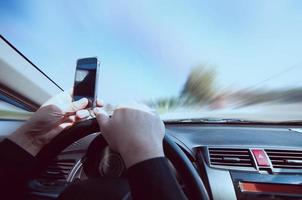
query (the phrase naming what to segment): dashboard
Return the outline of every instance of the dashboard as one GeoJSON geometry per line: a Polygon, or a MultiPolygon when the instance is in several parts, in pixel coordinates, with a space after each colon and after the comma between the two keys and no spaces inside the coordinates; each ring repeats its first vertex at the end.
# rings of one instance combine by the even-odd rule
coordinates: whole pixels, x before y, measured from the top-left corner
{"type": "MultiPolygon", "coordinates": [[[[205,185],[211,199],[231,199],[302,199],[302,128],[298,127],[255,125],[251,126],[245,125],[206,124],[174,123],[166,125],[166,133],[171,135],[176,143],[179,145],[193,163],[202,179],[205,185]]],[[[124,163],[120,156],[107,148],[98,148],[101,146],[99,138],[100,133],[95,133],[79,140],[68,147],[49,164],[46,170],[33,179],[28,183],[29,193],[29,199],[55,199],[70,183],[83,181],[91,177],[126,177],[124,163]]]]}

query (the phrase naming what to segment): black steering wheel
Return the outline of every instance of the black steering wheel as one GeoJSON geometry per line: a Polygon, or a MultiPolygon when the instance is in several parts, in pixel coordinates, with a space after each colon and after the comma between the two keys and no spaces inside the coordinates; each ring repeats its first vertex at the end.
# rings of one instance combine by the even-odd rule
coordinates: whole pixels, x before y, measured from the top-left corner
{"type": "MultiPolygon", "coordinates": [[[[163,143],[165,154],[172,163],[179,174],[186,188],[186,193],[189,199],[201,199],[208,200],[209,198],[207,191],[198,173],[192,163],[186,155],[176,143],[175,143],[170,135],[166,134],[163,143]]],[[[45,169],[50,162],[54,158],[66,148],[74,142],[86,136],[100,131],[96,119],[90,119],[85,121],[80,122],[69,128],[65,130],[55,138],[40,151],[36,157],[40,162],[40,169],[45,169]]]]}

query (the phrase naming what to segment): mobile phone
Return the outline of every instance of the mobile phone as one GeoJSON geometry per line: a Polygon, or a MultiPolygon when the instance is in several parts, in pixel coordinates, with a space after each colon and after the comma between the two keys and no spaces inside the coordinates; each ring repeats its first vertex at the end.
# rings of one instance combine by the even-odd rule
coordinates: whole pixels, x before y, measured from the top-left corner
{"type": "Polygon", "coordinates": [[[87,98],[89,101],[88,108],[96,107],[97,91],[98,80],[99,70],[99,62],[97,57],[92,57],[90,58],[86,58],[78,59],[76,65],[75,79],[74,83],[73,94],[73,101],[76,101],[82,98],[87,98]]]}

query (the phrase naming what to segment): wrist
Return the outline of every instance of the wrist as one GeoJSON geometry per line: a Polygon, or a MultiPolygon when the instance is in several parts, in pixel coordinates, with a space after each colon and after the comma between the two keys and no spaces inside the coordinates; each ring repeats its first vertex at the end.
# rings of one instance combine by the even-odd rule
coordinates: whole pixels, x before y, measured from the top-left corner
{"type": "Polygon", "coordinates": [[[25,127],[20,127],[20,128],[10,135],[8,137],[9,141],[10,140],[22,148],[33,156],[36,156],[39,151],[41,150],[41,146],[37,144],[32,136],[27,132],[25,127]]]}

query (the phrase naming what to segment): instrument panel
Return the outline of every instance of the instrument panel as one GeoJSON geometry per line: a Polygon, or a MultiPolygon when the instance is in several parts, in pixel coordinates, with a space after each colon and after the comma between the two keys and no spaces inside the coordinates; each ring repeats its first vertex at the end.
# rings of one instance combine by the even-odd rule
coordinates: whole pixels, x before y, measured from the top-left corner
{"type": "MultiPolygon", "coordinates": [[[[297,191],[302,191],[302,134],[291,129],[291,127],[279,126],[248,126],[231,125],[169,124],[166,127],[166,133],[172,135],[175,141],[185,152],[196,167],[212,199],[272,199],[302,199],[302,194],[297,191]]],[[[66,173],[66,168],[62,167],[62,161],[68,161],[73,160],[69,172],[59,179],[57,174],[48,170],[48,174],[41,177],[54,176],[48,179],[48,184],[42,181],[31,188],[31,194],[56,197],[64,188],[58,189],[53,189],[60,181],[65,183],[64,187],[72,182],[85,180],[91,177],[125,177],[125,166],[120,155],[110,150],[100,138],[99,133],[95,133],[84,138],[78,141],[67,148],[59,155],[56,162],[60,170],[66,173]],[[56,181],[56,184],[50,182],[50,180],[56,181]]],[[[39,177],[33,181],[39,182],[39,177]]]]}

